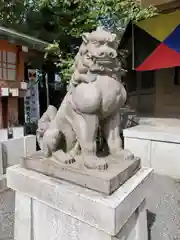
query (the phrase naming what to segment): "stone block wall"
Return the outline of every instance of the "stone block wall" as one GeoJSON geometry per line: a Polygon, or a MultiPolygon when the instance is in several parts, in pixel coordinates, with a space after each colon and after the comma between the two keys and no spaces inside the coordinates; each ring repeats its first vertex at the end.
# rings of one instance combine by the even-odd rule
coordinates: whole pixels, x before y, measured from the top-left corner
{"type": "Polygon", "coordinates": [[[180,153],[180,131],[179,127],[157,127],[144,125],[140,125],[135,127],[124,130],[124,145],[126,149],[128,149],[136,155],[136,156],[141,158],[141,164],[145,167],[149,167],[153,168],[155,173],[162,175],[171,177],[176,179],[180,179],[180,163],[179,159],[180,153]]]}
{"type": "Polygon", "coordinates": [[[36,137],[32,135],[30,135],[25,137],[14,139],[10,139],[5,141],[1,141],[0,144],[0,240],[13,240],[14,238],[14,222],[15,200],[15,195],[14,191],[13,191],[7,187],[6,179],[6,175],[3,173],[6,173],[6,168],[13,165],[18,164],[19,164],[20,158],[24,156],[25,150],[24,151],[24,146],[26,146],[26,153],[29,154],[33,154],[36,150],[36,137]],[[23,143],[26,142],[26,144],[23,143]]]}
{"type": "Polygon", "coordinates": [[[14,230],[14,219],[15,201],[15,195],[14,191],[7,188],[6,181],[6,177],[5,175],[0,178],[0,240],[13,240],[14,230]]]}
{"type": "Polygon", "coordinates": [[[6,173],[6,168],[8,167],[19,163],[20,158],[24,156],[26,151],[26,154],[28,155],[34,153],[36,150],[36,136],[32,135],[28,135],[28,136],[21,138],[14,139],[10,139],[6,141],[2,141],[1,143],[2,153],[2,164],[3,170],[0,171],[4,174],[6,173]],[[24,148],[26,145],[26,150],[24,148]]]}

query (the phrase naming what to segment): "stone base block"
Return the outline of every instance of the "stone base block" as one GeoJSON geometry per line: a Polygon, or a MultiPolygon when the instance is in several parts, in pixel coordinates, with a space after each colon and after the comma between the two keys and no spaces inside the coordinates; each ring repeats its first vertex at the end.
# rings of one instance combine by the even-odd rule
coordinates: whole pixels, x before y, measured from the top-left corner
{"type": "Polygon", "coordinates": [[[61,239],[66,240],[118,240],[147,240],[147,232],[146,209],[145,201],[147,193],[151,189],[152,169],[141,169],[132,177],[110,196],[105,195],[76,185],[49,177],[36,172],[25,169],[18,166],[13,166],[8,169],[7,176],[7,180],[8,186],[16,191],[15,222],[15,240],[30,240],[34,239],[39,240],[57,240],[61,239]]]}
{"type": "Polygon", "coordinates": [[[46,175],[54,177],[63,180],[68,181],[93,190],[110,195],[116,190],[139,170],[140,166],[140,158],[135,158],[132,160],[116,160],[109,156],[104,159],[109,163],[109,167],[107,170],[103,171],[88,169],[85,167],[81,157],[80,156],[75,163],[71,164],[63,164],[62,162],[53,160],[50,158],[46,158],[43,153],[40,151],[21,161],[22,166],[28,169],[37,171],[46,175]]]}
{"type": "Polygon", "coordinates": [[[6,181],[6,177],[5,175],[1,177],[0,178],[0,240],[13,240],[14,238],[14,218],[15,200],[15,196],[14,192],[10,189],[7,188],[6,181]]]}

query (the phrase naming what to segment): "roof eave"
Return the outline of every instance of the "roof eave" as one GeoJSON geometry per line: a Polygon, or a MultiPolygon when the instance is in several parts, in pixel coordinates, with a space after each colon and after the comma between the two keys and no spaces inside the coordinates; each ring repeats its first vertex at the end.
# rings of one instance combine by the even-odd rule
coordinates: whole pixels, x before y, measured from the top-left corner
{"type": "Polygon", "coordinates": [[[0,26],[0,35],[6,36],[8,40],[13,40],[16,44],[21,45],[25,45],[32,49],[39,50],[37,51],[45,52],[45,48],[49,45],[49,42],[46,42],[33,37],[27,35],[22,33],[20,33],[11,29],[10,29],[0,26]]]}

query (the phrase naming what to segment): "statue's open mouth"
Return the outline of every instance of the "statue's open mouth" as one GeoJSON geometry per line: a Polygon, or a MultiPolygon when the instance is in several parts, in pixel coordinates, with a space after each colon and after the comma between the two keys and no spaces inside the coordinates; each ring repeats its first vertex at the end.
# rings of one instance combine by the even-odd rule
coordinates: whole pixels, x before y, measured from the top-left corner
{"type": "Polygon", "coordinates": [[[96,63],[102,64],[103,63],[111,63],[113,61],[109,59],[100,58],[96,58],[95,62],[96,60],[96,63]]]}

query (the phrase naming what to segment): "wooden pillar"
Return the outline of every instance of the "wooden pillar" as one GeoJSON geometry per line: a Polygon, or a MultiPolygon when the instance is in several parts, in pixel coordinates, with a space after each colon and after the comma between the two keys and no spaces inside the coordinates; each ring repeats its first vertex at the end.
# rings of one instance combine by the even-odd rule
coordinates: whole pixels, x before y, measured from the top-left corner
{"type": "Polygon", "coordinates": [[[17,81],[21,82],[24,81],[24,54],[21,50],[18,54],[18,59],[17,74],[17,81]]]}
{"type": "Polygon", "coordinates": [[[0,97],[0,128],[3,128],[3,114],[2,109],[3,111],[2,106],[2,99],[0,97]]]}
{"type": "Polygon", "coordinates": [[[16,97],[8,97],[8,122],[10,125],[11,126],[15,125],[19,123],[18,120],[18,110],[19,112],[18,105],[18,98],[16,97]]]}

